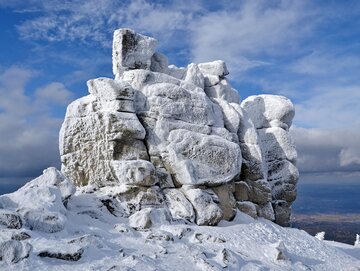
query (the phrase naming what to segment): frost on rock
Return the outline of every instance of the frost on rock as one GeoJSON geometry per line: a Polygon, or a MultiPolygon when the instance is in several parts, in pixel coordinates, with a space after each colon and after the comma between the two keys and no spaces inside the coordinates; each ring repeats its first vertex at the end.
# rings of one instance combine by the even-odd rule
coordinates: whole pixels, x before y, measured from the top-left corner
{"type": "MultiPolygon", "coordinates": [[[[147,213],[141,209],[167,209],[174,220],[201,225],[217,225],[222,219],[230,221],[235,218],[237,209],[254,217],[264,217],[284,225],[288,223],[290,214],[287,209],[296,196],[295,189],[297,177],[296,152],[288,131],[294,112],[291,102],[286,98],[268,95],[262,95],[248,98],[240,106],[240,96],[227,79],[229,72],[224,61],[219,60],[205,63],[192,63],[185,67],[177,67],[169,64],[166,56],[156,51],[157,41],[153,38],[139,34],[130,29],[115,30],[113,44],[113,68],[115,79],[99,78],[87,81],[89,95],[76,100],[69,105],[60,133],[60,150],[63,174],[77,186],[85,186],[100,189],[107,187],[119,188],[113,196],[119,200],[131,218],[132,224],[144,224],[133,228],[150,228],[147,213]]],[[[61,215],[56,219],[61,221],[61,215]]]]}
{"type": "Polygon", "coordinates": [[[241,107],[246,110],[253,122],[258,132],[258,138],[260,143],[262,156],[266,163],[267,173],[267,179],[271,188],[272,203],[275,214],[275,222],[284,226],[288,226],[290,219],[292,202],[296,199],[296,185],[299,175],[296,165],[297,153],[292,139],[289,132],[290,127],[295,113],[294,107],[290,100],[283,96],[269,95],[261,95],[257,96],[250,96],[241,103],[241,107]]]}

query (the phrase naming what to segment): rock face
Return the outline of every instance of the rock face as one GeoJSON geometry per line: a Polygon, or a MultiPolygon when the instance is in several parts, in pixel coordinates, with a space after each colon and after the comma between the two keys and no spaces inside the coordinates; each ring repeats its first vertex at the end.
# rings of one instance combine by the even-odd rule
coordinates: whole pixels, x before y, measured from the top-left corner
{"type": "MultiPolygon", "coordinates": [[[[118,187],[117,198],[124,203],[135,227],[144,229],[151,226],[151,213],[158,209],[170,215],[173,219],[201,225],[215,225],[223,219],[233,220],[237,209],[254,217],[261,216],[283,225],[289,222],[290,206],[295,198],[298,173],[295,166],[296,152],[288,131],[295,111],[291,102],[284,97],[268,95],[250,97],[240,104],[240,95],[231,85],[226,77],[229,73],[225,63],[221,60],[197,64],[192,63],[183,69],[169,64],[166,57],[156,51],[156,39],[138,34],[129,29],[115,30],[113,44],[113,71],[116,79],[99,78],[87,81],[89,95],[76,100],[68,106],[65,119],[60,132],[60,150],[63,174],[77,186],[102,187],[118,187]]],[[[61,222],[61,216],[55,220],[61,222]]]]}
{"type": "Polygon", "coordinates": [[[275,212],[275,223],[288,227],[291,213],[291,204],[296,198],[296,185],[299,175],[298,171],[295,165],[297,157],[295,146],[288,131],[295,113],[294,107],[289,99],[281,96],[269,95],[260,95],[258,96],[251,96],[244,100],[241,105],[249,114],[257,130],[259,139],[261,143],[261,152],[266,162],[267,170],[267,180],[271,187],[272,205],[275,212]]]}

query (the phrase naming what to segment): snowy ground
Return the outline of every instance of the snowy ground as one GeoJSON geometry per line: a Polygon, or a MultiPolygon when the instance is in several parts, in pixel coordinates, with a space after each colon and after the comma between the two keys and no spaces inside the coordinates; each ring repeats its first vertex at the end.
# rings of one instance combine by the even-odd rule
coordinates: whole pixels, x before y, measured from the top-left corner
{"type": "Polygon", "coordinates": [[[239,211],[234,222],[223,222],[217,227],[196,226],[179,222],[165,222],[162,216],[154,217],[152,229],[137,231],[130,227],[128,218],[120,204],[111,197],[107,188],[86,194],[79,190],[68,200],[66,209],[58,199],[69,190],[63,185],[46,183],[43,185],[44,180],[39,180],[13,193],[0,196],[0,209],[18,213],[23,217],[29,217],[28,213],[30,209],[61,214],[59,222],[62,230],[45,228],[43,224],[32,224],[26,221],[20,229],[9,229],[4,226],[0,229],[0,237],[3,242],[20,233],[26,233],[32,237],[19,242],[23,244],[27,243],[32,246],[28,257],[16,263],[11,263],[11,252],[0,245],[3,261],[0,261],[0,270],[139,270],[143,271],[152,270],[335,270],[360,270],[360,247],[333,242],[319,240],[300,230],[289,228],[284,228],[264,219],[255,220],[239,211]]]}

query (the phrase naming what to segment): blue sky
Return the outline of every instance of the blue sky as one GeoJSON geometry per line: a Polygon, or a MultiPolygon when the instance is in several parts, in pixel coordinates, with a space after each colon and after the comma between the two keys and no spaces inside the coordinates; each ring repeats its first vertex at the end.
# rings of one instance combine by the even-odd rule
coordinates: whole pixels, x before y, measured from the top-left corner
{"type": "Polygon", "coordinates": [[[68,102],[87,94],[86,80],[102,76],[111,77],[111,53],[112,33],[116,28],[129,27],[139,32],[155,37],[159,42],[159,51],[167,55],[170,63],[180,66],[193,62],[201,62],[219,59],[225,60],[230,71],[230,80],[243,98],[253,94],[268,93],[284,95],[292,99],[296,107],[296,115],[292,130],[299,152],[298,166],[302,172],[347,171],[360,171],[360,1],[162,1],[147,1],[143,0],[127,1],[94,0],[60,1],[17,0],[9,1],[0,0],[0,177],[36,176],[49,165],[59,166],[58,133],[68,102]]]}

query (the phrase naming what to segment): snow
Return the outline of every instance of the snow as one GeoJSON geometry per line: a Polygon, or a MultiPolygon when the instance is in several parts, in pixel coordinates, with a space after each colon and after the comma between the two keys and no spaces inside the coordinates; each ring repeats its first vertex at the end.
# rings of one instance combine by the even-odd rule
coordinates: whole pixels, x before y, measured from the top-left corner
{"type": "MultiPolygon", "coordinates": [[[[34,202],[37,209],[50,210],[54,213],[62,214],[66,219],[62,230],[51,233],[42,229],[30,228],[25,222],[21,229],[7,228],[2,224],[0,234],[0,252],[9,251],[0,263],[0,270],[164,270],[335,270],[360,270],[360,247],[320,240],[301,230],[281,227],[268,220],[260,218],[256,220],[238,211],[233,222],[221,221],[217,227],[200,226],[181,220],[168,222],[169,218],[164,208],[146,208],[136,214],[137,218],[125,211],[121,202],[113,197],[119,190],[109,187],[98,189],[87,187],[77,189],[74,195],[67,199],[66,208],[61,199],[60,189],[55,186],[54,182],[48,181],[52,174],[44,174],[41,183],[36,179],[14,193],[0,196],[0,200],[4,210],[20,213],[21,219],[26,222],[26,218],[19,209],[32,209],[34,202]],[[33,195],[42,191],[42,196],[47,192],[47,197],[42,198],[33,196],[33,200],[23,201],[24,195],[30,195],[31,190],[33,195]],[[12,237],[20,233],[27,234],[31,238],[19,241],[11,241],[12,237]],[[145,223],[144,230],[136,230],[138,223],[145,223]]],[[[57,172],[51,169],[46,172],[57,172]]]]}

